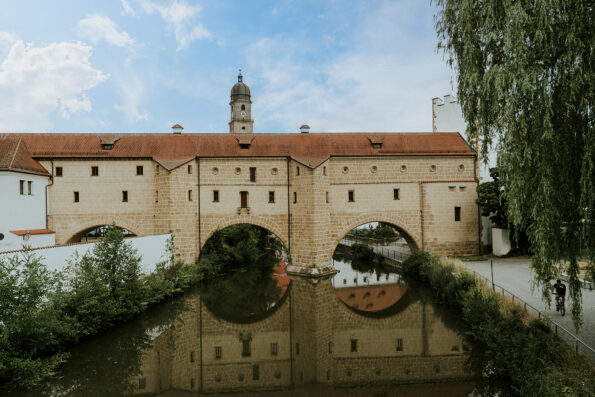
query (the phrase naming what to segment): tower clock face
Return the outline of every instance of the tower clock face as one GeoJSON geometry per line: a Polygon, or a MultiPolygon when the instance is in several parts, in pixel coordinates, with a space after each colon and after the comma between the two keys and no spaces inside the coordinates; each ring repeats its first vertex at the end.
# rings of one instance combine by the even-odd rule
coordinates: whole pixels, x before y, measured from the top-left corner
{"type": "Polygon", "coordinates": [[[246,116],[246,112],[245,111],[241,111],[241,116],[244,117],[246,116]]]}

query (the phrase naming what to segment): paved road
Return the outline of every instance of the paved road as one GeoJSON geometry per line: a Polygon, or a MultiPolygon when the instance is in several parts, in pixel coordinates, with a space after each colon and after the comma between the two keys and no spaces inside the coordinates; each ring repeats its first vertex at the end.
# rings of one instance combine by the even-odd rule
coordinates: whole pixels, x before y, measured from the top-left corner
{"type": "MultiPolygon", "coordinates": [[[[550,308],[547,308],[545,303],[541,299],[541,291],[537,289],[533,290],[532,286],[533,274],[530,268],[530,263],[531,259],[528,257],[516,257],[514,258],[493,258],[494,264],[494,282],[522,299],[536,308],[540,310],[553,320],[574,333],[575,330],[568,312],[566,316],[562,317],[555,309],[555,304],[552,304],[550,308]]],[[[582,289],[582,299],[584,323],[578,335],[579,338],[590,346],[595,350],[595,290],[582,289]]],[[[463,262],[468,268],[485,277],[490,278],[490,260],[483,261],[463,262]]],[[[567,303],[567,308],[569,308],[570,301],[568,298],[567,303]]]]}
{"type": "Polygon", "coordinates": [[[366,245],[374,250],[374,252],[378,253],[387,257],[399,260],[406,258],[411,252],[409,248],[406,244],[404,246],[401,242],[397,242],[391,245],[374,245],[363,242],[360,242],[345,238],[339,243],[348,246],[350,246],[355,243],[360,243],[366,245]]]}

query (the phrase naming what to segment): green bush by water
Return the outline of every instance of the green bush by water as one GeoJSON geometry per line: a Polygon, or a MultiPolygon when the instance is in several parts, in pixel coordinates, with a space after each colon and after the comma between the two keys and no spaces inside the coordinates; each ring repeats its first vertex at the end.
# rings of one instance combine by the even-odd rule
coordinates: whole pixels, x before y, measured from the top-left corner
{"type": "Polygon", "coordinates": [[[575,354],[571,347],[551,332],[549,328],[540,321],[531,318],[518,307],[487,288],[468,271],[452,263],[423,251],[419,251],[410,256],[403,264],[403,272],[408,276],[430,285],[436,292],[440,300],[460,310],[469,331],[466,336],[473,346],[470,362],[471,367],[485,378],[498,379],[510,384],[514,392],[521,396],[595,396],[595,372],[585,359],[575,354]]]}
{"type": "Polygon", "coordinates": [[[105,238],[95,245],[91,252],[81,257],[75,257],[64,272],[51,272],[32,251],[25,251],[22,256],[16,256],[9,259],[0,258],[0,389],[31,389],[56,372],[56,368],[69,357],[63,351],[67,346],[86,336],[97,333],[115,324],[126,320],[145,310],[149,306],[186,289],[202,277],[198,264],[185,266],[177,259],[171,241],[168,246],[170,254],[168,260],[159,264],[153,274],[144,277],[140,272],[140,256],[124,239],[122,232],[112,226],[105,234],[105,238]]]}

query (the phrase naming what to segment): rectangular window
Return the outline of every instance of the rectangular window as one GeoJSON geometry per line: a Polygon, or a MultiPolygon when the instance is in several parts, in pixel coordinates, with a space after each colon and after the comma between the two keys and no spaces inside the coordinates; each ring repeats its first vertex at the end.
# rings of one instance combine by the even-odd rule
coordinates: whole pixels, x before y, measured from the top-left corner
{"type": "Polygon", "coordinates": [[[139,387],[137,388],[141,389],[141,390],[146,388],[146,378],[140,378],[139,381],[139,387]]]}
{"type": "Polygon", "coordinates": [[[27,183],[28,189],[28,195],[32,195],[32,181],[28,181],[27,183]]]}
{"type": "Polygon", "coordinates": [[[397,340],[396,338],[396,343],[395,348],[396,346],[396,351],[402,351],[403,349],[403,339],[399,338],[397,340]]]}
{"type": "Polygon", "coordinates": [[[187,170],[188,170],[188,174],[192,174],[192,165],[188,165],[187,170]]]}
{"type": "Polygon", "coordinates": [[[242,343],[242,357],[247,357],[251,356],[251,347],[250,340],[243,340],[242,343]]]}
{"type": "Polygon", "coordinates": [[[24,185],[25,187],[25,182],[24,180],[20,180],[20,194],[23,195],[25,194],[24,185]]]}
{"type": "Polygon", "coordinates": [[[160,171],[160,168],[158,164],[156,164],[156,170],[155,168],[156,174],[157,175],[159,175],[160,171]]]}
{"type": "Polygon", "coordinates": [[[328,354],[332,354],[332,343],[330,340],[328,343],[328,354]]]}
{"type": "Polygon", "coordinates": [[[218,190],[214,190],[213,193],[213,202],[219,202],[219,192],[218,190]]]}
{"type": "Polygon", "coordinates": [[[351,352],[357,352],[358,350],[358,340],[356,339],[351,339],[351,352]]]}
{"type": "Polygon", "coordinates": [[[72,193],[74,193],[74,202],[79,202],[79,193],[80,192],[76,191],[72,193]]]}
{"type": "Polygon", "coordinates": [[[155,198],[155,202],[159,202],[159,193],[157,189],[156,191],[155,198]]]}
{"type": "Polygon", "coordinates": [[[458,222],[459,221],[461,220],[461,207],[455,207],[454,210],[454,220],[458,222]]]}
{"type": "Polygon", "coordinates": [[[273,191],[269,191],[269,201],[267,202],[271,203],[274,203],[275,201],[275,192],[273,191]]]}
{"type": "Polygon", "coordinates": [[[91,176],[98,176],[98,166],[92,166],[91,169],[91,176]]]}
{"type": "Polygon", "coordinates": [[[329,203],[329,192],[326,192],[326,196],[325,194],[326,198],[326,203],[329,203]]]}
{"type": "Polygon", "coordinates": [[[190,354],[190,363],[194,363],[195,361],[195,354],[194,356],[195,352],[193,351],[191,351],[190,354]]]}
{"type": "Polygon", "coordinates": [[[273,342],[275,343],[271,343],[271,355],[273,356],[277,356],[278,354],[278,346],[277,342],[273,342]]]}
{"type": "Polygon", "coordinates": [[[215,349],[215,358],[217,359],[221,359],[222,357],[222,347],[218,346],[216,346],[215,349]]]}
{"type": "Polygon", "coordinates": [[[393,189],[393,199],[396,200],[400,200],[400,189],[396,188],[397,189],[393,189]]]}
{"type": "Polygon", "coordinates": [[[294,192],[294,194],[293,203],[297,203],[297,192],[294,192]]]}
{"type": "Polygon", "coordinates": [[[63,168],[61,167],[56,167],[56,173],[55,173],[57,177],[62,177],[63,175],[63,168]]]}
{"type": "Polygon", "coordinates": [[[259,380],[259,366],[258,364],[254,364],[252,368],[252,375],[253,380],[259,380]]]}
{"type": "Polygon", "coordinates": [[[300,168],[298,165],[296,168],[296,175],[298,175],[299,177],[300,173],[300,168]]]}
{"type": "Polygon", "coordinates": [[[354,199],[354,192],[355,191],[351,190],[349,191],[348,192],[348,201],[350,202],[352,202],[356,201],[354,199]]]}
{"type": "Polygon", "coordinates": [[[296,343],[296,355],[299,355],[300,353],[300,347],[299,343],[296,343]]]}
{"type": "Polygon", "coordinates": [[[192,390],[195,386],[195,380],[196,379],[192,378],[190,380],[190,386],[192,390]]]}
{"type": "Polygon", "coordinates": [[[248,192],[246,191],[241,191],[240,194],[241,204],[241,208],[247,208],[248,206],[248,192]]]}
{"type": "Polygon", "coordinates": [[[256,182],[256,168],[254,167],[250,167],[250,182],[256,182]]]}
{"type": "Polygon", "coordinates": [[[143,175],[143,167],[142,165],[140,166],[136,166],[136,175],[143,175]]]}
{"type": "Polygon", "coordinates": [[[188,190],[188,201],[193,201],[192,194],[192,190],[188,190]]]}
{"type": "Polygon", "coordinates": [[[128,191],[122,191],[122,202],[128,202],[128,191]]]}
{"type": "Polygon", "coordinates": [[[323,166],[323,175],[327,176],[325,175],[327,175],[326,170],[326,166],[323,166]]]}

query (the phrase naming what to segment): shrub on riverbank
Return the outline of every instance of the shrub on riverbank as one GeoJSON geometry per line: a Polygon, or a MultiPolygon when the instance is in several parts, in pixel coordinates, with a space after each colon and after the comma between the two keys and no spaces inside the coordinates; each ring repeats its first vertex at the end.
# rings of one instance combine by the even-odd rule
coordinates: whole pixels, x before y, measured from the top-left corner
{"type": "Polygon", "coordinates": [[[130,318],[144,310],[151,304],[156,303],[187,288],[202,277],[197,264],[185,266],[175,257],[173,243],[169,243],[169,259],[158,265],[154,274],[143,276],[140,272],[140,256],[125,240],[121,231],[113,227],[107,231],[103,240],[96,244],[91,252],[81,257],[75,257],[64,272],[54,272],[47,270],[40,258],[31,251],[25,251],[23,255],[5,259],[0,257],[0,389],[33,388],[45,378],[54,374],[56,368],[68,358],[62,351],[67,345],[130,318]]]}
{"type": "Polygon", "coordinates": [[[491,290],[482,282],[478,280],[467,270],[435,255],[420,251],[411,255],[403,264],[403,272],[409,276],[430,285],[444,303],[452,305],[462,313],[463,319],[469,328],[467,336],[474,347],[470,362],[473,368],[487,377],[509,380],[514,391],[522,396],[592,396],[595,389],[595,372],[585,359],[576,355],[568,345],[558,337],[542,322],[530,317],[520,308],[491,290]]]}

